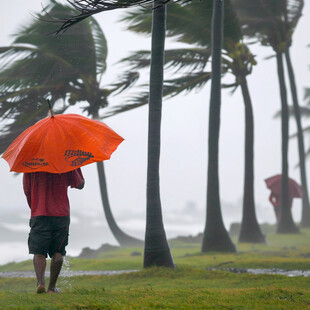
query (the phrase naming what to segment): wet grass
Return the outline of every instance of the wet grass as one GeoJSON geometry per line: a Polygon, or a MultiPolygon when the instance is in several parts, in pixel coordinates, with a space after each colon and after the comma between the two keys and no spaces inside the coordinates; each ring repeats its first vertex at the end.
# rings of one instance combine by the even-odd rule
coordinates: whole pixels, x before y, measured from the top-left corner
{"type": "Polygon", "coordinates": [[[273,275],[262,275],[236,274],[220,271],[207,271],[202,269],[182,268],[173,269],[161,268],[152,268],[135,273],[112,276],[92,276],[74,277],[70,280],[73,290],[69,290],[64,287],[61,294],[53,295],[36,295],[34,291],[35,279],[0,279],[0,309],[305,309],[310,307],[310,294],[309,279],[304,277],[289,277],[273,275]]]}
{"type": "MultiPolygon", "coordinates": [[[[309,277],[290,277],[278,275],[270,275],[236,274],[218,270],[210,271],[206,268],[226,268],[230,267],[249,268],[276,268],[292,270],[310,270],[310,228],[297,235],[280,235],[272,234],[267,236],[268,245],[237,244],[238,253],[234,254],[212,253],[200,254],[200,244],[186,244],[186,242],[172,242],[171,247],[177,269],[151,268],[142,270],[143,249],[134,248],[126,249],[118,249],[105,253],[101,253],[98,259],[89,259],[69,258],[70,270],[117,270],[134,269],[142,271],[126,274],[109,276],[88,276],[65,278],[59,278],[59,285],[62,290],[62,294],[39,296],[35,294],[35,279],[17,278],[0,278],[0,309],[87,309],[91,310],[100,309],[306,309],[310,309],[310,282],[309,277]],[[131,252],[140,252],[142,256],[132,256],[131,252]]],[[[0,271],[34,270],[31,261],[12,263],[0,267],[0,271]]]]}

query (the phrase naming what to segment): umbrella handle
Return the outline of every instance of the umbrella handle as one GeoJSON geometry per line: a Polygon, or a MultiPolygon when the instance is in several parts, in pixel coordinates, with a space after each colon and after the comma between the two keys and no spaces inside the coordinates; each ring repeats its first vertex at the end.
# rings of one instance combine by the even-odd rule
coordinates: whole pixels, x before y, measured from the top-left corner
{"type": "Polygon", "coordinates": [[[48,103],[51,115],[51,118],[55,117],[54,116],[50,102],[49,98],[48,100],[47,98],[47,103],[48,103]]]}

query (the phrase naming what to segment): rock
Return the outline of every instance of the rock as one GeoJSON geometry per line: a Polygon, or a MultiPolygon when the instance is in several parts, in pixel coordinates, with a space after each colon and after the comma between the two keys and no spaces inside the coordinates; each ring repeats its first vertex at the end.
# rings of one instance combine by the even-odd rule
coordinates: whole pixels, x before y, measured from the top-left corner
{"type": "Polygon", "coordinates": [[[88,259],[94,259],[98,257],[101,253],[104,253],[109,252],[113,250],[121,248],[118,246],[114,246],[107,243],[102,245],[101,246],[101,247],[96,250],[92,249],[91,249],[88,247],[83,248],[81,254],[77,257],[81,258],[88,259]]]}

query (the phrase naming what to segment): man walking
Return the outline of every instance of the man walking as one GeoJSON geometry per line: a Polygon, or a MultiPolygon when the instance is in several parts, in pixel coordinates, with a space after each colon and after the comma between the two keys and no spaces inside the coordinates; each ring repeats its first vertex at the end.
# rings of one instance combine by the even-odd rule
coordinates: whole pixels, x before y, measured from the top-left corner
{"type": "Polygon", "coordinates": [[[84,187],[84,179],[80,168],[66,173],[58,174],[43,172],[25,173],[23,177],[23,186],[28,204],[31,210],[30,231],[28,240],[29,254],[34,254],[33,262],[37,280],[37,293],[45,293],[45,274],[47,253],[51,257],[50,272],[50,280],[47,293],[56,293],[56,284],[63,262],[63,257],[66,253],[65,248],[68,244],[68,240],[70,219],[70,207],[67,192],[68,187],[80,189],[84,187]]]}

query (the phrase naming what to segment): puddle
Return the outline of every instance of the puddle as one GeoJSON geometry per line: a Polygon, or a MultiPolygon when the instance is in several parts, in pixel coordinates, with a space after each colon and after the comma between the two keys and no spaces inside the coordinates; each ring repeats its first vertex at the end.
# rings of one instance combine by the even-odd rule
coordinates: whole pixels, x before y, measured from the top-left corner
{"type": "Polygon", "coordinates": [[[267,274],[284,275],[290,277],[298,276],[302,276],[306,277],[310,276],[310,270],[284,270],[275,268],[271,269],[260,269],[232,268],[220,268],[222,269],[214,268],[209,268],[206,270],[219,270],[226,271],[234,273],[242,273],[261,274],[267,274]]]}
{"type": "MultiPolygon", "coordinates": [[[[61,278],[69,278],[74,276],[95,275],[115,275],[134,272],[136,272],[139,270],[123,270],[101,271],[76,271],[66,270],[64,271],[62,270],[59,277],[59,281],[61,281],[61,278]]],[[[9,277],[30,278],[34,278],[36,277],[34,272],[32,271],[18,271],[16,272],[0,272],[0,277],[9,277]]],[[[64,285],[70,288],[70,280],[68,279],[63,280],[68,282],[64,285]]],[[[50,272],[46,272],[44,276],[49,277],[50,276],[50,272]]]]}
{"type": "MultiPolygon", "coordinates": [[[[136,272],[139,270],[126,270],[94,271],[75,271],[69,270],[69,262],[64,263],[64,264],[60,274],[59,281],[61,282],[61,286],[71,290],[72,287],[70,278],[75,276],[96,275],[117,275],[127,273],[136,272]]],[[[306,277],[310,276],[310,270],[289,270],[275,269],[257,269],[235,268],[207,268],[207,270],[215,271],[218,270],[226,271],[239,274],[243,273],[258,274],[265,274],[284,275],[290,277],[298,276],[302,276],[306,277]]],[[[36,277],[34,271],[18,271],[16,272],[0,272],[0,277],[7,277],[32,278],[36,277]]],[[[49,277],[49,272],[46,272],[46,277],[49,277]]]]}

